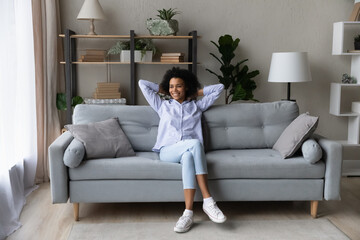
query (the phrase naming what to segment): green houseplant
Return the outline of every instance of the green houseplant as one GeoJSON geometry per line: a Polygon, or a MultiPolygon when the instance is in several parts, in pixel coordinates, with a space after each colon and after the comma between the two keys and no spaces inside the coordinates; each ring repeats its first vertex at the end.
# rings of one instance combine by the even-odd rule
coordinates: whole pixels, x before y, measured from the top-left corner
{"type": "Polygon", "coordinates": [[[354,46],[355,50],[360,50],[360,34],[354,37],[354,46]]]}
{"type": "Polygon", "coordinates": [[[171,35],[175,35],[178,31],[178,21],[172,18],[176,15],[180,13],[179,11],[176,11],[176,9],[170,8],[171,9],[167,9],[157,10],[159,14],[157,15],[158,19],[153,19],[151,18],[147,19],[146,24],[147,28],[149,31],[151,35],[166,35],[164,36],[171,35]]]}
{"type": "MultiPolygon", "coordinates": [[[[156,54],[157,50],[155,45],[154,44],[151,39],[135,39],[135,62],[146,61],[152,61],[152,56],[156,54]],[[152,51],[148,54],[151,56],[151,60],[148,58],[146,58],[148,52],[152,51]]],[[[120,54],[120,61],[125,62],[129,62],[130,60],[130,41],[118,41],[118,42],[108,50],[108,54],[120,54]]]]}
{"type": "MultiPolygon", "coordinates": [[[[66,95],[65,93],[57,93],[56,98],[56,106],[58,110],[67,110],[67,106],[66,95]]],[[[78,96],[74,96],[72,99],[72,101],[71,106],[74,107],[78,104],[82,104],[84,101],[82,97],[78,96]]]]}
{"type": "Polygon", "coordinates": [[[234,41],[231,35],[225,35],[218,38],[218,44],[213,41],[211,41],[217,48],[221,55],[221,59],[211,52],[210,55],[212,56],[221,64],[220,69],[222,76],[209,69],[205,69],[209,72],[213,74],[218,78],[220,83],[224,84],[225,90],[225,99],[226,105],[234,101],[243,100],[247,100],[258,101],[254,99],[253,92],[257,87],[255,81],[251,78],[253,78],[259,74],[259,71],[257,70],[249,72],[249,69],[247,65],[241,65],[249,59],[242,60],[234,65],[231,63],[235,56],[235,50],[236,50],[241,39],[237,38],[234,41]]]}

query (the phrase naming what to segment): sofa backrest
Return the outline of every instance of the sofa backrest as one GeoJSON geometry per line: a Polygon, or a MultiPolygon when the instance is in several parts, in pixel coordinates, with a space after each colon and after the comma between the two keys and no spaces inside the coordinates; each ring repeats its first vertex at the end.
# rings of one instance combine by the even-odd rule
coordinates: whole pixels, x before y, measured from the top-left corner
{"type": "MultiPolygon", "coordinates": [[[[203,121],[204,143],[206,150],[253,148],[271,148],[283,131],[299,114],[296,102],[282,101],[269,103],[244,103],[225,105],[215,105],[208,109],[203,115],[203,121]]],[[[159,120],[157,113],[149,106],[111,105],[96,105],[80,104],[75,107],[73,115],[73,124],[83,124],[101,121],[114,117],[118,117],[121,126],[124,132],[127,136],[135,151],[151,151],[152,147],[155,145],[159,120]]]]}
{"type": "Polygon", "coordinates": [[[296,102],[288,101],[277,101],[279,102],[259,103],[243,103],[224,105],[215,105],[208,109],[203,115],[205,120],[203,126],[204,138],[204,142],[206,150],[232,149],[253,148],[271,148],[275,143],[283,131],[299,114],[299,110],[296,102]]]}

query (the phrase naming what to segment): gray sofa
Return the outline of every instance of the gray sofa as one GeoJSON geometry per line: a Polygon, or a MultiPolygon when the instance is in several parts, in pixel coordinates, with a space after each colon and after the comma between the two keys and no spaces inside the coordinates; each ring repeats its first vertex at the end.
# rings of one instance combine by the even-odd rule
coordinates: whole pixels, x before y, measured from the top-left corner
{"type": "MultiPolygon", "coordinates": [[[[325,200],[340,200],[340,189],[342,158],[341,144],[313,134],[323,150],[323,158],[315,164],[308,163],[298,154],[284,160],[272,147],[283,131],[300,113],[296,102],[281,101],[269,103],[245,103],[213,106],[203,113],[204,144],[208,166],[209,189],[217,201],[311,201],[311,215],[316,218],[318,201],[325,200]]],[[[161,162],[157,154],[151,151],[156,139],[159,117],[149,106],[104,105],[76,105],[73,115],[73,124],[83,124],[105,120],[117,116],[121,126],[136,153],[136,157],[131,157],[85,160],[76,168],[69,168],[64,165],[63,159],[64,151],[73,139],[71,132],[65,132],[54,141],[49,148],[51,191],[53,203],[66,203],[69,199],[74,206],[75,220],[79,219],[79,203],[96,202],[173,202],[184,201],[181,176],[181,166],[177,164],[161,162]]],[[[197,190],[196,201],[201,200],[201,193],[197,190]]]]}

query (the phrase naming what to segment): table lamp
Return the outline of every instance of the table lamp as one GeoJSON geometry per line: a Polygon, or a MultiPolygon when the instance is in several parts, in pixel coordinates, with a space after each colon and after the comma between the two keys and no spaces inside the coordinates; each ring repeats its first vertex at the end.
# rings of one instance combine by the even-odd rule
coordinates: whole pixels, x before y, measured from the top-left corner
{"type": "Polygon", "coordinates": [[[105,16],[102,8],[98,0],[85,0],[79,13],[77,17],[78,20],[90,20],[91,24],[90,25],[90,33],[89,31],[88,35],[96,35],[95,30],[94,24],[94,20],[100,20],[105,19],[105,16]]]}
{"type": "Polygon", "coordinates": [[[296,100],[291,100],[290,95],[290,85],[291,83],[312,81],[308,59],[306,52],[277,52],[272,54],[270,69],[269,73],[268,82],[283,82],[288,83],[287,92],[287,99],[285,100],[292,101],[296,100]]]}

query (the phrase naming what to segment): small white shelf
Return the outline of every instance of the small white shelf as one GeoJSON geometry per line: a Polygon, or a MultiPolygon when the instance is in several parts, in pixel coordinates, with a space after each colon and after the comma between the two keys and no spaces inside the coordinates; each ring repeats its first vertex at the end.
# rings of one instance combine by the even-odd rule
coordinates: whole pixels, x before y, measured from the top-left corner
{"type": "Polygon", "coordinates": [[[342,146],[351,147],[360,147],[360,144],[350,143],[346,140],[340,140],[336,141],[339,142],[342,146]]]}
{"type": "Polygon", "coordinates": [[[347,84],[335,83],[331,83],[330,96],[330,113],[336,116],[345,116],[349,117],[354,116],[359,116],[359,113],[352,111],[352,102],[360,102],[360,84],[347,84]]]}
{"type": "Polygon", "coordinates": [[[360,21],[356,21],[358,22],[338,22],[334,23],[333,28],[333,41],[332,54],[335,55],[360,55],[359,53],[351,53],[347,52],[350,50],[354,50],[354,37],[360,34],[360,21]]]}

